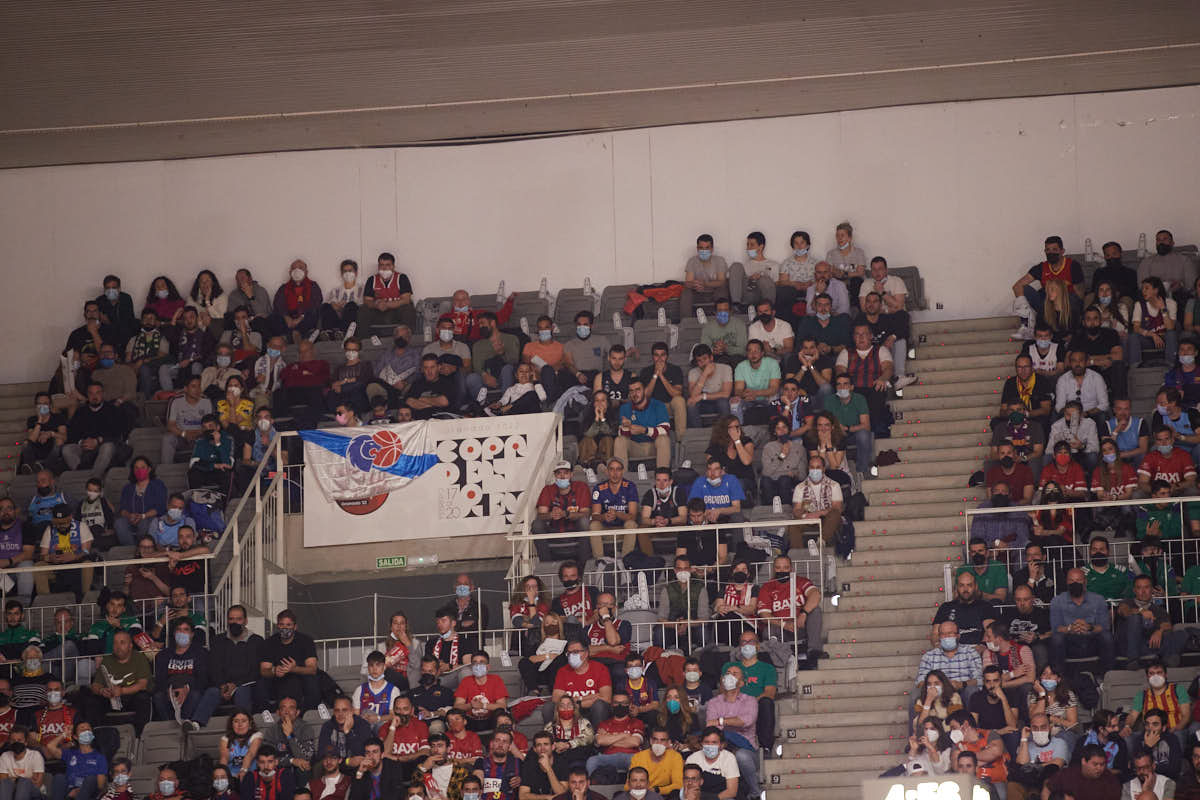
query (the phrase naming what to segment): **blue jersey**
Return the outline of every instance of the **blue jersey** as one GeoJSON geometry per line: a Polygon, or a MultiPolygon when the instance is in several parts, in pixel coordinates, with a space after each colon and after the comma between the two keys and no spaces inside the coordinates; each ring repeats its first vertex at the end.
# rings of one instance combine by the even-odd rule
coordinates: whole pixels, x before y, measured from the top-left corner
{"type": "Polygon", "coordinates": [[[689,493],[689,499],[700,498],[704,500],[706,508],[713,509],[727,508],[732,506],[733,501],[745,501],[745,496],[741,483],[736,477],[727,473],[722,476],[721,482],[715,486],[709,483],[707,477],[701,476],[694,482],[689,493]]]}
{"type": "Polygon", "coordinates": [[[84,753],[77,749],[65,747],[62,751],[62,759],[65,763],[68,788],[81,788],[85,778],[107,774],[108,766],[107,760],[103,754],[94,750],[88,753],[84,753]]]}
{"type": "MultiPolygon", "coordinates": [[[[598,504],[603,512],[610,510],[621,512],[628,512],[631,504],[636,504],[638,500],[636,487],[630,482],[623,479],[615,491],[609,482],[600,483],[593,489],[592,496],[593,504],[598,504]]],[[[618,520],[617,525],[623,524],[618,520]]]]}
{"type": "Polygon", "coordinates": [[[34,494],[29,503],[28,510],[30,522],[36,526],[51,521],[52,511],[55,505],[60,504],[70,505],[66,496],[61,490],[45,496],[34,494]]]}

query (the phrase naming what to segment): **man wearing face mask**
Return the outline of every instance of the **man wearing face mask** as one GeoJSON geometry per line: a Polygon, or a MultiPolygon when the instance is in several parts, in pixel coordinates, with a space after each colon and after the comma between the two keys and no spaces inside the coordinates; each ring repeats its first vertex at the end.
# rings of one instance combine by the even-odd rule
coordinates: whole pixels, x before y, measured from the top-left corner
{"type": "Polygon", "coordinates": [[[644,737],[644,723],[630,713],[630,697],[626,694],[618,692],[613,694],[613,700],[610,718],[598,724],[595,741],[602,753],[588,757],[586,765],[589,776],[601,767],[623,773],[627,771],[632,757],[641,747],[644,737]]]}
{"type": "Polygon", "coordinates": [[[96,381],[90,381],[87,387],[87,403],[76,410],[68,426],[66,444],[62,449],[62,457],[70,470],[89,469],[95,474],[103,475],[112,463],[129,451],[123,441],[127,433],[128,417],[113,404],[105,400],[103,385],[96,381]]]}
{"type": "MultiPolygon", "coordinates": [[[[91,553],[93,538],[91,531],[74,519],[70,507],[65,504],[58,504],[53,509],[51,523],[45,530],[40,542],[37,566],[75,564],[92,560],[91,553]]],[[[49,594],[53,588],[59,591],[72,591],[76,596],[76,602],[81,602],[83,592],[92,585],[94,567],[88,566],[79,569],[35,573],[35,585],[39,594],[49,594]]]]}
{"type": "MultiPolygon", "coordinates": [[[[774,665],[759,657],[759,639],[753,630],[742,631],[735,653],[735,660],[725,666],[724,673],[729,674],[729,669],[736,666],[742,682],[740,693],[754,699],[757,706],[757,719],[755,730],[758,742],[770,752],[775,742],[775,700],[778,688],[778,673],[774,665]]],[[[717,716],[738,716],[724,713],[717,716]]],[[[713,719],[710,705],[709,720],[713,719]]]]}
{"type": "Polygon", "coordinates": [[[319,322],[319,309],[324,299],[319,284],[311,279],[308,274],[308,265],[302,259],[295,259],[289,267],[288,280],[281,284],[275,293],[270,321],[275,334],[287,336],[296,342],[317,330],[319,322]]]}
{"type": "MultiPolygon", "coordinates": [[[[533,534],[559,533],[587,530],[590,520],[591,505],[590,490],[585,482],[573,480],[573,467],[569,461],[560,461],[554,466],[552,482],[543,488],[536,502],[536,516],[531,527],[533,534]]],[[[580,561],[585,561],[590,552],[590,545],[584,542],[572,542],[561,540],[535,540],[535,546],[540,560],[552,562],[553,551],[562,552],[572,548],[580,561]]]]}
{"type": "Polygon", "coordinates": [[[813,283],[818,260],[815,254],[811,253],[811,237],[806,231],[798,230],[792,234],[789,243],[793,251],[780,263],[776,287],[777,304],[782,318],[786,319],[795,326],[798,322],[792,311],[794,305],[813,283]]]}
{"type": "MultiPolygon", "coordinates": [[[[1036,480],[1034,474],[1041,474],[1040,463],[1044,445],[1041,442],[1041,426],[1036,424],[1026,426],[1024,434],[1036,430],[1038,441],[1035,451],[1037,455],[1031,457],[1030,463],[1018,458],[1013,440],[1007,438],[993,439],[991,465],[985,474],[984,484],[994,494],[997,487],[1003,483],[1008,490],[1005,494],[1014,499],[1014,505],[1028,505],[1031,501],[1036,480]],[[1037,466],[1036,473],[1034,469],[1035,462],[1037,466]]],[[[1006,432],[1007,425],[998,429],[996,433],[1006,432]]]]}
{"type": "Polygon", "coordinates": [[[1193,459],[1186,450],[1175,446],[1176,431],[1167,425],[1157,429],[1153,435],[1153,449],[1145,457],[1138,468],[1138,488],[1147,495],[1151,493],[1152,484],[1156,481],[1164,481],[1169,485],[1172,496],[1192,493],[1196,486],[1197,477],[1193,459]]]}
{"type": "MultiPolygon", "coordinates": [[[[1069,748],[1061,737],[1052,737],[1050,720],[1043,714],[1035,714],[1030,718],[1028,726],[1022,729],[1014,767],[1009,772],[1010,787],[1013,783],[1019,784],[1027,790],[1024,796],[1035,796],[1029,792],[1039,792],[1046,777],[1048,767],[1063,768],[1070,758],[1069,748]]],[[[1010,790],[1009,796],[1015,798],[1014,793],[1010,790]]]]}
{"type": "Polygon", "coordinates": [[[479,650],[471,655],[471,673],[462,679],[454,694],[454,707],[466,714],[469,730],[484,731],[492,729],[495,715],[507,707],[508,691],[502,679],[496,675],[489,674],[490,659],[485,651],[479,650]]]}
{"type": "Polygon", "coordinates": [[[181,718],[186,731],[196,732],[208,722],[220,701],[220,689],[210,684],[208,652],[196,642],[191,619],[182,618],[175,621],[171,627],[171,642],[155,657],[155,686],[154,705],[159,719],[181,718]]]}
{"type": "Polygon", "coordinates": [[[210,677],[220,693],[222,702],[231,703],[241,708],[258,710],[258,702],[255,696],[258,692],[260,653],[264,641],[262,637],[247,630],[247,611],[242,605],[232,605],[227,612],[226,632],[212,639],[210,667],[210,677]]]}
{"type": "Polygon", "coordinates": [[[575,328],[575,336],[564,344],[564,369],[573,374],[580,385],[591,385],[596,375],[604,368],[612,343],[607,336],[595,333],[594,326],[594,314],[590,311],[585,309],[578,312],[574,318],[575,328]]]}
{"type": "Polygon", "coordinates": [[[580,562],[564,561],[559,565],[558,577],[564,591],[552,601],[551,611],[566,618],[571,625],[581,626],[586,622],[590,623],[593,618],[598,599],[598,591],[595,587],[585,585],[581,580],[580,562]]]}
{"type": "Polygon", "coordinates": [[[1197,367],[1196,356],[1200,349],[1195,339],[1187,338],[1180,341],[1178,347],[1178,363],[1166,372],[1163,381],[1165,387],[1178,389],[1182,394],[1182,404],[1189,408],[1195,407],[1200,401],[1200,371],[1197,367]]]}
{"type": "Polygon", "coordinates": [[[520,359],[520,342],[515,335],[502,332],[499,327],[501,323],[496,313],[489,311],[478,312],[470,355],[472,370],[466,377],[467,396],[482,404],[487,396],[487,391],[494,390],[505,391],[515,383],[514,370],[520,359]]]}
{"type": "Polygon", "coordinates": [[[851,341],[850,317],[844,313],[835,314],[831,297],[827,292],[815,294],[810,305],[812,312],[801,321],[797,336],[802,341],[811,339],[816,342],[819,354],[826,356],[837,356],[851,341]]]}
{"type": "MultiPolygon", "coordinates": [[[[985,600],[996,603],[1003,603],[1008,595],[1009,576],[1004,564],[990,556],[987,540],[977,537],[973,535],[968,544],[968,563],[957,568],[956,575],[968,572],[972,573],[981,596],[985,600]]],[[[1024,545],[1023,541],[1016,544],[1017,547],[1024,545]]]]}
{"type": "MultiPolygon", "coordinates": [[[[264,745],[259,748],[255,761],[257,769],[245,771],[241,779],[240,796],[260,800],[288,800],[296,793],[293,770],[279,769],[278,755],[274,748],[269,745],[264,745]]],[[[393,796],[388,800],[394,800],[393,796]]]]}
{"type": "Polygon", "coordinates": [[[1108,605],[1104,597],[1087,589],[1087,578],[1083,569],[1073,568],[1067,572],[1067,591],[1056,596],[1050,606],[1050,617],[1052,632],[1050,644],[1050,660],[1056,671],[1063,673],[1068,656],[1095,655],[1099,657],[1098,675],[1112,668],[1113,658],[1113,640],[1108,605]]]}
{"type": "Polygon", "coordinates": [[[1117,397],[1127,395],[1127,365],[1119,336],[1112,328],[1101,327],[1101,310],[1095,306],[1090,306],[1083,313],[1083,328],[1072,336],[1069,347],[1069,351],[1083,351],[1087,357],[1086,366],[1098,372],[1117,397]]]}
{"type": "Polygon", "coordinates": [[[477,631],[489,629],[489,612],[487,603],[482,601],[481,593],[477,590],[471,577],[465,573],[460,573],[455,577],[454,593],[455,599],[453,603],[456,617],[456,628],[467,640],[466,644],[473,649],[480,649],[483,643],[477,631]]]}
{"type": "Polygon", "coordinates": [[[633,754],[626,784],[635,800],[639,800],[632,791],[640,786],[640,781],[635,781],[634,773],[639,770],[646,773],[646,786],[650,791],[666,797],[679,790],[683,784],[683,759],[679,751],[671,747],[671,740],[667,730],[663,727],[655,725],[649,728],[648,732],[650,747],[633,754]]]}
{"type": "Polygon", "coordinates": [[[645,767],[634,767],[629,770],[626,783],[626,789],[615,794],[612,800],[662,800],[662,795],[657,791],[650,789],[649,773],[645,767]]]}
{"type": "Polygon", "coordinates": [[[668,648],[679,647],[687,652],[702,641],[705,625],[701,621],[708,619],[710,606],[706,584],[698,575],[693,581],[691,560],[684,554],[674,559],[674,580],[667,582],[660,591],[657,608],[658,618],[664,625],[660,628],[656,626],[652,634],[656,645],[668,648]],[[681,644],[686,639],[690,644],[681,644]]]}
{"type": "Polygon", "coordinates": [[[160,328],[158,315],[149,308],[142,310],[141,329],[126,344],[125,361],[138,375],[139,390],[148,398],[159,388],[157,379],[158,369],[170,354],[170,344],[168,339],[160,328]]]}
{"type": "Polygon", "coordinates": [[[718,297],[715,302],[715,309],[713,319],[706,321],[701,328],[700,343],[710,348],[714,361],[733,367],[744,358],[748,335],[747,327],[743,318],[732,316],[732,305],[726,297],[718,297]]]}
{"type": "Polygon", "coordinates": [[[426,655],[420,660],[420,675],[417,686],[410,690],[409,695],[414,705],[417,718],[428,723],[432,733],[444,730],[444,722],[441,718],[454,705],[454,696],[452,690],[442,685],[439,680],[443,665],[436,656],[426,655]]]}
{"type": "Polygon", "coordinates": [[[1083,266],[1066,256],[1062,240],[1060,236],[1048,236],[1045,241],[1045,261],[1033,266],[1014,283],[1012,289],[1014,298],[1024,298],[1025,303],[1013,303],[1017,314],[1027,320],[1017,337],[1028,339],[1033,320],[1043,310],[1045,302],[1045,285],[1052,280],[1058,280],[1068,284],[1073,289],[1071,300],[1073,306],[1081,305],[1084,288],[1083,266]],[[1041,289],[1032,287],[1035,282],[1041,283],[1041,289]]]}
{"type": "Polygon", "coordinates": [[[38,392],[34,400],[35,413],[26,420],[26,441],[21,451],[18,472],[22,474],[29,474],[43,468],[42,461],[52,465],[58,460],[62,446],[67,440],[67,420],[64,415],[53,412],[50,393],[38,392]]]}
{"type": "Polygon", "coordinates": [[[470,371],[472,364],[472,352],[470,347],[465,343],[455,338],[454,323],[453,317],[448,314],[444,314],[437,320],[435,333],[436,339],[425,346],[421,355],[433,354],[439,357],[446,354],[458,355],[463,361],[464,369],[470,371]]]}
{"type": "Polygon", "coordinates": [[[85,345],[90,344],[98,352],[105,341],[111,342],[115,340],[115,332],[112,326],[103,321],[99,304],[92,299],[84,304],[84,324],[70,332],[62,354],[67,355],[73,351],[77,354],[85,345]]]}
{"type": "Polygon", "coordinates": [[[11,731],[5,751],[0,756],[0,796],[6,800],[38,797],[43,786],[45,774],[45,766],[42,754],[34,747],[30,746],[30,733],[24,725],[14,725],[11,731]]]}
{"type": "Polygon", "coordinates": [[[1043,467],[1039,482],[1043,488],[1050,483],[1056,484],[1061,488],[1063,496],[1067,501],[1077,501],[1087,499],[1088,484],[1082,465],[1071,457],[1071,444],[1064,440],[1060,440],[1053,447],[1053,459],[1043,467]]]}
{"type": "Polygon", "coordinates": [[[1195,262],[1183,253],[1176,251],[1173,235],[1169,230],[1164,229],[1156,232],[1155,239],[1155,252],[1143,258],[1137,268],[1137,276],[1139,281],[1151,276],[1157,277],[1163,281],[1169,292],[1192,290],[1197,271],[1195,262]]]}
{"type": "Polygon", "coordinates": [[[1160,429],[1169,428],[1174,431],[1174,445],[1190,453],[1193,461],[1200,455],[1200,412],[1186,404],[1181,389],[1173,387],[1167,387],[1158,392],[1156,396],[1156,413],[1151,414],[1151,431],[1152,435],[1160,429]]]}
{"type": "Polygon", "coordinates": [[[737,796],[740,776],[739,762],[734,754],[725,748],[725,735],[719,727],[711,725],[704,729],[701,735],[701,749],[688,757],[685,763],[682,796],[686,800],[690,789],[688,767],[699,767],[703,774],[701,784],[706,790],[714,792],[719,800],[731,800],[737,796]]]}
{"type": "Polygon", "coordinates": [[[315,645],[310,637],[298,631],[295,614],[288,608],[278,613],[276,620],[277,632],[266,640],[262,649],[259,670],[266,698],[271,705],[275,705],[282,696],[301,698],[302,710],[315,709],[320,699],[316,678],[317,662],[315,645]]]}
{"type": "Polygon", "coordinates": [[[585,645],[578,641],[571,641],[566,645],[567,663],[556,674],[550,703],[543,704],[543,719],[549,723],[558,710],[559,700],[565,695],[572,696],[586,714],[593,726],[597,726],[609,716],[613,693],[611,678],[608,669],[601,664],[591,662],[585,645]]]}
{"type": "Polygon", "coordinates": [[[457,633],[457,610],[452,606],[445,606],[435,611],[435,630],[437,635],[426,640],[425,655],[435,657],[447,671],[469,663],[470,655],[473,651],[466,639],[457,633]]]}
{"type": "Polygon", "coordinates": [[[916,684],[919,688],[924,686],[925,678],[929,673],[936,670],[944,674],[964,700],[968,700],[982,683],[982,664],[980,656],[976,649],[961,641],[959,635],[959,626],[953,621],[944,621],[934,626],[935,635],[934,647],[922,655],[917,671],[916,684]]]}
{"type": "Polygon", "coordinates": [[[412,301],[412,287],[407,274],[395,270],[395,256],[385,251],[377,258],[377,273],[367,280],[363,293],[363,307],[359,308],[358,321],[364,336],[371,336],[376,326],[404,324],[414,328],[416,324],[416,313],[412,301]]]}
{"type": "Polygon", "coordinates": [[[761,299],[766,299],[775,302],[775,279],[778,274],[778,263],[765,257],[766,236],[758,231],[749,233],[746,240],[746,263],[734,262],[729,269],[729,289],[732,302],[740,307],[744,302],[748,305],[761,299]]]}
{"type": "Polygon", "coordinates": [[[1109,241],[1102,246],[1102,253],[1104,260],[1104,266],[1099,267],[1094,273],[1089,297],[1094,298],[1101,283],[1106,282],[1110,283],[1118,299],[1127,302],[1140,297],[1139,280],[1137,270],[1124,266],[1122,246],[1117,242],[1109,241]]]}
{"type": "Polygon", "coordinates": [[[760,792],[757,767],[759,742],[756,736],[758,705],[755,699],[742,691],[744,680],[740,665],[735,663],[726,666],[720,685],[721,692],[713,696],[706,708],[706,724],[720,729],[737,762],[740,780],[751,798],[758,796],[760,792]]]}
{"type": "Polygon", "coordinates": [[[680,302],[681,318],[691,317],[696,304],[706,304],[712,302],[714,297],[729,292],[728,267],[725,258],[714,254],[714,240],[710,234],[701,234],[696,241],[696,254],[690,257],[685,265],[684,288],[680,302]]]}
{"type": "Polygon", "coordinates": [[[1112,563],[1109,556],[1109,542],[1104,536],[1093,536],[1088,545],[1090,565],[1083,568],[1088,591],[1097,593],[1108,600],[1118,600],[1131,597],[1132,593],[1131,577],[1125,569],[1112,563]]]}
{"type": "Polygon", "coordinates": [[[105,341],[112,341],[122,350],[129,339],[138,329],[138,319],[135,313],[132,297],[121,290],[120,277],[110,274],[103,277],[102,292],[95,299],[99,309],[101,324],[111,326],[112,338],[105,337],[105,341]]]}
{"type": "Polygon", "coordinates": [[[214,414],[208,414],[202,420],[202,434],[194,443],[187,475],[189,488],[216,487],[229,496],[231,490],[235,458],[233,438],[221,429],[219,418],[214,414]]]}

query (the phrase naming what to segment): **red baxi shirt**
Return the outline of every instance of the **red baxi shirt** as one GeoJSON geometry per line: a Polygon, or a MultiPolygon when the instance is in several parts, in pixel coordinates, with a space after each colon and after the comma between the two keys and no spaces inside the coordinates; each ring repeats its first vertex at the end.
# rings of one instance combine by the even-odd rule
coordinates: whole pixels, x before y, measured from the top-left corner
{"type": "Polygon", "coordinates": [[[1173,487],[1178,486],[1187,476],[1195,476],[1196,472],[1192,457],[1185,451],[1176,446],[1169,456],[1163,456],[1157,449],[1153,450],[1146,455],[1138,470],[1139,478],[1146,475],[1151,481],[1158,480],[1163,480],[1169,483],[1173,487]]]}
{"type": "Polygon", "coordinates": [[[593,661],[589,661],[584,672],[579,674],[569,666],[562,667],[556,675],[553,690],[561,690],[572,697],[577,699],[593,693],[598,693],[599,689],[606,686],[611,686],[611,679],[608,669],[603,665],[593,661]]]}

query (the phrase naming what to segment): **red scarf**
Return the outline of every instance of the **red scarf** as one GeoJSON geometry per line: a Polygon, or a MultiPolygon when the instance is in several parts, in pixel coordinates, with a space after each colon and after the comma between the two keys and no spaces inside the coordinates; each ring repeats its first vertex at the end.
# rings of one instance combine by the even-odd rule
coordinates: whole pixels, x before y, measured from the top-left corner
{"type": "Polygon", "coordinates": [[[306,309],[312,298],[313,294],[312,288],[313,284],[309,278],[305,277],[299,284],[289,280],[285,286],[284,292],[286,305],[289,311],[293,313],[306,309]]]}
{"type": "Polygon", "coordinates": [[[453,666],[458,666],[459,642],[458,637],[455,637],[450,644],[449,659],[441,659],[442,647],[446,640],[442,639],[440,635],[434,645],[433,652],[434,657],[442,661],[446,661],[453,666]]]}

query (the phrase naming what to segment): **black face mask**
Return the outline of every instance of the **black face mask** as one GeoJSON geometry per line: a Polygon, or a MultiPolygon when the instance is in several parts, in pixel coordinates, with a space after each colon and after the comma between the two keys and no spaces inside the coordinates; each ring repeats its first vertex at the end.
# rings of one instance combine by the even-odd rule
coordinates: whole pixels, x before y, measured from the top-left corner
{"type": "Polygon", "coordinates": [[[1173,245],[1162,243],[1158,243],[1156,246],[1156,251],[1159,256],[1164,256],[1170,253],[1173,249],[1173,245]]]}
{"type": "Polygon", "coordinates": [[[8,694],[0,693],[0,708],[8,707],[11,699],[8,694]]]}
{"type": "Polygon", "coordinates": [[[1056,503],[1061,501],[1062,497],[1061,493],[1056,491],[1050,491],[1048,492],[1043,492],[1043,501],[1046,503],[1056,503]]]}
{"type": "Polygon", "coordinates": [[[774,576],[776,580],[782,583],[788,582],[790,576],[790,572],[776,572],[774,576]]]}
{"type": "Polygon", "coordinates": [[[613,705],[611,709],[612,716],[619,719],[628,716],[629,712],[629,706],[625,705],[613,705]]]}
{"type": "Polygon", "coordinates": [[[394,348],[398,350],[402,350],[407,347],[408,341],[403,337],[396,337],[393,342],[394,348]]]}
{"type": "Polygon", "coordinates": [[[731,579],[734,584],[744,584],[748,579],[748,572],[738,571],[731,574],[731,579]]]}
{"type": "Polygon", "coordinates": [[[1083,596],[1085,592],[1085,587],[1083,583],[1075,582],[1068,584],[1068,591],[1071,597],[1075,598],[1079,598],[1083,596]]]}
{"type": "Polygon", "coordinates": [[[22,742],[15,742],[10,744],[10,749],[13,754],[17,756],[21,756],[25,752],[26,748],[26,744],[22,742]]]}
{"type": "Polygon", "coordinates": [[[769,324],[773,321],[774,317],[772,314],[759,314],[759,321],[764,324],[769,324]]]}
{"type": "Polygon", "coordinates": [[[1106,266],[1112,268],[1118,268],[1122,266],[1123,262],[1121,258],[1106,258],[1105,261],[1106,266]]]}
{"type": "Polygon", "coordinates": [[[991,502],[992,507],[998,508],[1001,507],[1007,507],[1010,503],[1011,499],[1009,495],[1001,494],[997,494],[992,497],[991,502]]]}
{"type": "Polygon", "coordinates": [[[241,636],[245,629],[244,625],[240,623],[229,623],[227,627],[229,635],[233,638],[238,638],[241,636]]]}
{"type": "Polygon", "coordinates": [[[490,338],[493,332],[490,327],[479,327],[478,331],[481,338],[490,338]]]}
{"type": "Polygon", "coordinates": [[[1108,554],[1097,553],[1092,555],[1090,560],[1092,565],[1100,567],[1107,565],[1109,560],[1108,554]]]}
{"type": "Polygon", "coordinates": [[[976,553],[971,555],[971,560],[972,564],[976,566],[981,566],[987,564],[987,557],[985,553],[976,553]]]}
{"type": "Polygon", "coordinates": [[[1051,264],[1055,264],[1059,262],[1062,256],[1058,253],[1046,253],[1046,261],[1051,264]]]}
{"type": "Polygon", "coordinates": [[[1100,324],[1091,325],[1085,324],[1084,329],[1089,336],[1096,336],[1100,328],[1100,324]]]}
{"type": "Polygon", "coordinates": [[[1014,458],[1010,456],[1005,456],[1000,459],[1000,464],[1005,470],[1010,469],[1014,466],[1015,462],[1014,458]]]}
{"type": "Polygon", "coordinates": [[[53,492],[53,487],[47,486],[38,486],[36,490],[38,495],[44,497],[48,496],[53,492]]]}
{"type": "Polygon", "coordinates": [[[422,674],[419,680],[420,685],[428,687],[437,683],[437,676],[430,674],[422,674]]]}
{"type": "Polygon", "coordinates": [[[565,590],[571,591],[578,586],[578,580],[562,580],[561,582],[565,590]]]}

